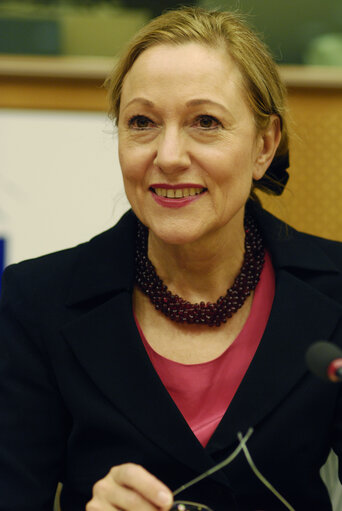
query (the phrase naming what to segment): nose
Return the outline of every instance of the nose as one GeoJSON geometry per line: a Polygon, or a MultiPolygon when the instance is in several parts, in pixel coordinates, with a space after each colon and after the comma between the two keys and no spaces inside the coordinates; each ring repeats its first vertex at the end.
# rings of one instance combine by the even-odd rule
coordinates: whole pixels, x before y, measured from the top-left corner
{"type": "Polygon", "coordinates": [[[191,161],[189,156],[185,134],[175,126],[173,126],[162,132],[158,138],[157,143],[157,149],[154,164],[163,172],[167,174],[181,172],[187,169],[190,165],[191,161]]]}

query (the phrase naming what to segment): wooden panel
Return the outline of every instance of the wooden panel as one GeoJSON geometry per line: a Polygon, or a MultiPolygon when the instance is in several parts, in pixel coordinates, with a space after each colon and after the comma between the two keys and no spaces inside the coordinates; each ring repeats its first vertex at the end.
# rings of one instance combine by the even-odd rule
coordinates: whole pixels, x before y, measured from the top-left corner
{"type": "Polygon", "coordinates": [[[103,80],[60,78],[22,77],[19,79],[15,77],[3,77],[0,81],[0,107],[4,108],[33,109],[48,109],[55,110],[59,109],[68,110],[99,111],[106,110],[106,92],[102,86],[103,80]]]}
{"type": "Polygon", "coordinates": [[[292,121],[292,131],[290,151],[291,158],[290,179],[282,197],[273,198],[260,193],[261,199],[266,208],[292,225],[301,230],[314,234],[342,241],[342,89],[316,89],[306,88],[289,88],[289,104],[292,121]]]}
{"type": "Polygon", "coordinates": [[[105,78],[113,66],[114,62],[112,58],[70,57],[12,56],[0,55],[0,107],[5,108],[34,109],[106,111],[107,110],[106,93],[102,86],[105,78]]]}

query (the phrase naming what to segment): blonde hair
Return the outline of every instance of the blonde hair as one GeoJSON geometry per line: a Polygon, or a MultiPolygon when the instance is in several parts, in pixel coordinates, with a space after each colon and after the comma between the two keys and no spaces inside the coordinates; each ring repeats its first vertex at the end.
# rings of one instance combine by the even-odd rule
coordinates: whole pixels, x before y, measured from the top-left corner
{"type": "MultiPolygon", "coordinates": [[[[277,67],[265,44],[259,38],[246,24],[242,15],[235,12],[208,11],[204,9],[195,7],[185,7],[175,10],[169,11],[154,19],[141,29],[129,43],[110,76],[106,80],[105,85],[108,90],[110,105],[109,115],[117,124],[119,116],[121,93],[124,78],[139,56],[147,49],[153,46],[164,44],[177,45],[194,42],[214,48],[225,46],[229,54],[240,70],[247,99],[254,116],[257,130],[262,130],[266,128],[272,114],[277,115],[280,119],[282,131],[281,138],[275,158],[288,153],[288,129],[286,115],[286,89],[279,75],[277,67]]],[[[255,182],[253,186],[261,188],[272,193],[272,187],[267,187],[266,181],[262,179],[263,183],[255,182]]]]}

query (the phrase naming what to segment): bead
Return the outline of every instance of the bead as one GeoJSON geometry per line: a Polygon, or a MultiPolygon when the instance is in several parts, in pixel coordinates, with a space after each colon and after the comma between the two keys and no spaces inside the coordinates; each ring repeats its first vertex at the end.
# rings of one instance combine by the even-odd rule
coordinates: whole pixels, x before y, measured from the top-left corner
{"type": "Polygon", "coordinates": [[[225,296],[220,296],[215,303],[203,302],[192,304],[178,296],[171,293],[156,273],[155,268],[147,256],[148,236],[148,230],[138,221],[137,241],[135,258],[136,268],[135,282],[148,297],[156,309],[166,315],[170,320],[183,323],[212,326],[218,327],[229,319],[235,312],[241,308],[247,298],[258,284],[265,259],[264,254],[263,241],[259,231],[252,217],[245,215],[245,251],[243,264],[240,271],[235,280],[232,287],[228,289],[225,296]]]}

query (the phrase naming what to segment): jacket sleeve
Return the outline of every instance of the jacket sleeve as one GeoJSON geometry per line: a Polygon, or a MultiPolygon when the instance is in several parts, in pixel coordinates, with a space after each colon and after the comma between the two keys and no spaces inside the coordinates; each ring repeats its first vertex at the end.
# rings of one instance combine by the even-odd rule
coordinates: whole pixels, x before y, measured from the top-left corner
{"type": "Polygon", "coordinates": [[[16,266],[11,266],[3,273],[2,296],[0,303],[0,509],[8,511],[52,511],[57,482],[62,479],[65,448],[66,416],[42,341],[39,326],[39,311],[35,311],[30,301],[30,289],[26,289],[26,294],[21,290],[22,282],[16,266]]]}

